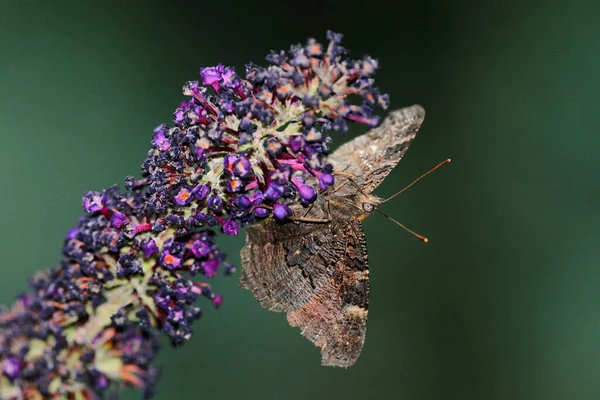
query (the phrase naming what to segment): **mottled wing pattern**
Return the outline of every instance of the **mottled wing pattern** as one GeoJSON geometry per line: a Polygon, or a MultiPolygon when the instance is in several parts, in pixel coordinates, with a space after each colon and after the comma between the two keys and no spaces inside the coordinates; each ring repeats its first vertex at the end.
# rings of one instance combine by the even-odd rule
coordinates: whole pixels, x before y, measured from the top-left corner
{"type": "Polygon", "coordinates": [[[327,285],[308,303],[301,308],[287,313],[287,318],[291,326],[300,327],[302,335],[321,348],[322,366],[350,367],[355,363],[361,352],[365,338],[368,309],[369,281],[366,242],[361,224],[354,221],[341,229],[345,245],[344,253],[336,263],[327,285]]]}
{"type": "Polygon", "coordinates": [[[391,112],[385,119],[380,126],[340,146],[328,159],[333,165],[336,170],[347,172],[355,175],[364,192],[369,193],[375,189],[391,171],[403,156],[412,142],[423,121],[425,114],[424,109],[418,105],[412,106],[391,112]]]}
{"type": "MultiPolygon", "coordinates": [[[[332,223],[278,223],[272,219],[247,229],[246,245],[241,253],[243,269],[240,285],[250,290],[262,306],[273,311],[286,311],[289,324],[300,328],[302,335],[321,348],[323,366],[349,367],[354,364],[361,352],[366,332],[369,284],[366,243],[359,217],[362,213],[360,204],[347,204],[354,201],[357,189],[352,185],[344,185],[344,180],[351,179],[361,187],[363,192],[369,193],[379,185],[406,152],[424,118],[424,111],[419,105],[391,112],[379,127],[343,145],[328,158],[336,170],[347,172],[336,177],[336,186],[343,188],[326,196],[319,196],[311,212],[312,217],[323,218],[331,205],[332,223]]],[[[302,207],[294,208],[294,215],[302,215],[302,207]]]]}
{"type": "Polygon", "coordinates": [[[251,291],[262,307],[278,312],[295,310],[307,303],[328,284],[334,265],[334,260],[338,260],[344,252],[344,240],[335,223],[325,224],[293,223],[281,224],[271,219],[258,226],[247,227],[246,246],[242,249],[241,256],[243,268],[240,286],[251,291]]]}

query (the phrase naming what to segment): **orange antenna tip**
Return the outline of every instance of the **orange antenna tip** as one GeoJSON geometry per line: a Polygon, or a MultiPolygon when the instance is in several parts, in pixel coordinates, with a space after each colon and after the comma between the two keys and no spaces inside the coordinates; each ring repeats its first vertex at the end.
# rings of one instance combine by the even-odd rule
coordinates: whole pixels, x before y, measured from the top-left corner
{"type": "Polygon", "coordinates": [[[429,241],[426,237],[415,232],[408,228],[398,221],[379,210],[375,209],[378,213],[382,215],[409,233],[426,243],[429,241]]]}

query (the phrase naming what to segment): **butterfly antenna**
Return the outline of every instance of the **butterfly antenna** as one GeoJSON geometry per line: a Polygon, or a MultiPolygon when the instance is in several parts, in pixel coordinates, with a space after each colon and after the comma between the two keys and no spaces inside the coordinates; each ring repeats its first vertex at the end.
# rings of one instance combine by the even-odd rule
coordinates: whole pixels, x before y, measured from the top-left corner
{"type": "MultiPolygon", "coordinates": [[[[442,166],[447,164],[451,162],[451,159],[446,159],[425,173],[420,176],[411,183],[398,192],[394,194],[388,198],[383,201],[382,203],[384,203],[392,199],[401,194],[407,190],[423,178],[442,166]]],[[[395,222],[402,226],[402,225],[395,221],[393,222],[395,222]]],[[[406,229],[410,232],[413,232],[408,229],[406,229]]]]}
{"type": "Polygon", "coordinates": [[[378,209],[374,209],[376,211],[382,215],[402,228],[419,239],[426,243],[430,240],[428,238],[417,233],[408,228],[396,220],[384,213],[378,209]]]}

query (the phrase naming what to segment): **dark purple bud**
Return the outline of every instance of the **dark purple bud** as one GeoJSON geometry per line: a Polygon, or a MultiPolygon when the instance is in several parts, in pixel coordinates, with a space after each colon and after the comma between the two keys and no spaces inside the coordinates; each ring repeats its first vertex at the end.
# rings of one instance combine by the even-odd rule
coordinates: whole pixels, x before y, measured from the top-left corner
{"type": "Polygon", "coordinates": [[[180,307],[175,306],[177,307],[172,307],[169,311],[168,316],[167,318],[172,322],[176,323],[181,321],[184,317],[184,310],[180,307]]]}
{"type": "Polygon", "coordinates": [[[21,294],[17,297],[17,301],[18,301],[24,306],[22,307],[29,308],[33,303],[33,298],[25,294],[21,294]]]}
{"type": "Polygon", "coordinates": [[[302,100],[303,104],[308,108],[312,108],[317,107],[319,103],[319,99],[317,96],[313,96],[305,95],[302,100]]]}
{"type": "Polygon", "coordinates": [[[379,67],[379,61],[368,56],[365,56],[359,63],[361,76],[366,77],[368,77],[374,74],[375,72],[379,67]]]}
{"type": "Polygon", "coordinates": [[[193,96],[193,95],[198,93],[199,87],[199,82],[197,81],[187,81],[183,88],[183,94],[187,96],[193,96]]]}
{"type": "Polygon", "coordinates": [[[240,121],[240,123],[237,129],[248,133],[253,133],[256,129],[256,125],[252,123],[252,122],[249,118],[245,117],[240,121]]]}
{"type": "Polygon", "coordinates": [[[115,228],[119,229],[125,225],[128,221],[128,218],[122,213],[118,211],[114,211],[111,217],[111,225],[115,228]]]}
{"type": "Polygon", "coordinates": [[[305,48],[305,50],[306,54],[310,57],[318,57],[322,55],[323,50],[321,44],[320,44],[313,39],[309,39],[309,40],[305,48]]]}
{"type": "Polygon", "coordinates": [[[214,84],[218,82],[221,78],[221,74],[223,67],[220,63],[218,66],[201,68],[200,71],[200,75],[202,79],[204,85],[208,85],[209,86],[214,84]]]}
{"type": "Polygon", "coordinates": [[[274,156],[281,151],[282,146],[279,140],[275,138],[269,138],[265,143],[264,145],[267,152],[270,156],[274,156]]]}
{"type": "Polygon", "coordinates": [[[66,236],[67,239],[75,239],[80,230],[79,228],[73,228],[69,230],[66,236]]]}
{"type": "Polygon", "coordinates": [[[334,43],[340,43],[343,37],[343,34],[337,33],[331,31],[327,31],[326,36],[327,40],[328,40],[334,43]]]}
{"type": "Polygon", "coordinates": [[[278,169],[272,172],[270,176],[271,180],[280,185],[284,185],[288,183],[291,175],[291,168],[290,168],[286,166],[283,166],[278,169]]]}
{"type": "Polygon", "coordinates": [[[124,312],[120,310],[111,316],[111,319],[112,323],[119,327],[124,325],[127,321],[127,316],[123,313],[124,312]]]}
{"type": "Polygon", "coordinates": [[[180,108],[178,108],[173,115],[174,121],[176,125],[181,125],[185,118],[185,111],[180,108]]]}
{"type": "Polygon", "coordinates": [[[249,160],[245,154],[240,154],[239,158],[238,158],[234,164],[234,173],[241,178],[247,178],[251,176],[253,172],[252,167],[249,160]]]}
{"type": "Polygon", "coordinates": [[[239,234],[237,222],[234,221],[230,219],[224,223],[222,228],[224,233],[228,235],[234,235],[234,236],[239,234]]]}
{"type": "Polygon", "coordinates": [[[215,308],[217,309],[222,305],[223,301],[223,297],[219,295],[214,295],[212,299],[212,303],[215,308]]]}
{"type": "Polygon", "coordinates": [[[117,268],[117,275],[121,277],[125,277],[144,273],[142,267],[140,263],[133,255],[129,254],[124,254],[119,257],[117,268]]]}
{"type": "Polygon", "coordinates": [[[19,375],[21,370],[21,363],[19,359],[15,357],[9,357],[4,363],[3,368],[3,372],[8,379],[12,380],[16,379],[19,375]]]}
{"type": "Polygon", "coordinates": [[[234,68],[229,67],[225,67],[221,64],[214,67],[201,68],[200,73],[204,85],[212,86],[215,91],[219,91],[221,84],[227,87],[230,87],[236,76],[234,68]]]}
{"type": "Polygon", "coordinates": [[[281,220],[285,220],[291,216],[292,212],[290,208],[285,204],[283,204],[277,203],[273,205],[273,214],[277,219],[281,220]]]}
{"type": "Polygon", "coordinates": [[[101,390],[107,388],[109,384],[109,380],[108,380],[107,376],[98,371],[94,371],[93,375],[94,381],[94,387],[99,390],[101,390]]]}
{"type": "Polygon", "coordinates": [[[305,137],[297,135],[299,136],[292,136],[288,142],[288,145],[292,151],[296,153],[300,151],[301,151],[304,146],[304,138],[305,137]]]}
{"type": "Polygon", "coordinates": [[[334,183],[334,177],[332,174],[323,172],[322,171],[314,170],[313,172],[317,177],[319,180],[319,185],[321,190],[325,190],[326,189],[334,183]]]}
{"type": "Polygon", "coordinates": [[[147,259],[156,254],[159,252],[159,248],[157,246],[155,242],[152,238],[147,238],[142,241],[141,245],[144,257],[147,259]]]}
{"type": "Polygon", "coordinates": [[[231,154],[229,154],[225,156],[223,160],[224,172],[231,174],[233,173],[235,165],[235,163],[238,159],[237,155],[231,154]]]}
{"type": "Polygon", "coordinates": [[[181,243],[177,241],[171,241],[170,244],[165,243],[164,247],[166,248],[168,247],[170,253],[179,257],[181,257],[182,256],[185,249],[184,245],[181,243]]]}
{"type": "Polygon", "coordinates": [[[83,207],[86,212],[90,213],[94,213],[100,211],[104,208],[104,195],[101,193],[89,191],[83,196],[83,207]]]}
{"type": "Polygon", "coordinates": [[[309,128],[313,126],[316,121],[314,114],[306,114],[302,119],[302,124],[305,126],[303,127],[309,128]]]}
{"type": "Polygon", "coordinates": [[[316,191],[310,186],[306,185],[297,177],[292,177],[291,180],[294,185],[297,189],[301,199],[308,203],[313,202],[316,198],[316,191]]]}
{"type": "Polygon", "coordinates": [[[294,70],[288,72],[288,76],[292,81],[294,85],[295,86],[299,86],[304,84],[306,80],[305,79],[304,75],[300,72],[298,70],[294,69],[294,70]]]}
{"type": "Polygon", "coordinates": [[[306,55],[304,52],[304,48],[298,45],[299,46],[292,46],[292,48],[290,52],[292,53],[294,57],[290,60],[290,64],[296,67],[305,68],[311,67],[310,66],[310,60],[306,55]]]}
{"type": "MultiPolygon", "coordinates": [[[[317,169],[319,168],[321,164],[321,160],[318,154],[314,153],[313,152],[305,161],[306,165],[312,170],[317,169]]],[[[307,145],[306,149],[312,148],[308,146],[307,145]]]]}
{"type": "Polygon", "coordinates": [[[174,203],[179,206],[184,206],[190,203],[193,198],[193,197],[192,193],[190,189],[186,187],[181,187],[177,192],[173,199],[174,203]]]}
{"type": "Polygon", "coordinates": [[[256,205],[261,204],[264,200],[265,198],[262,192],[258,191],[257,191],[249,197],[250,201],[252,205],[256,205]]]}
{"type": "Polygon", "coordinates": [[[217,274],[218,268],[220,264],[220,261],[212,259],[211,260],[203,261],[201,264],[204,274],[207,277],[213,277],[217,274]]]}
{"type": "Polygon", "coordinates": [[[278,65],[280,65],[286,61],[287,57],[284,51],[281,51],[278,53],[273,50],[271,50],[269,54],[266,57],[267,62],[278,65]]]}
{"type": "Polygon", "coordinates": [[[214,144],[214,142],[218,142],[220,141],[222,136],[222,132],[218,129],[210,129],[207,133],[207,137],[213,141],[214,144]]]}
{"type": "Polygon", "coordinates": [[[193,254],[196,258],[201,258],[205,257],[210,253],[211,249],[210,245],[206,242],[202,240],[197,240],[192,243],[192,247],[190,249],[193,254]]]}
{"type": "Polygon", "coordinates": [[[377,103],[379,106],[380,107],[385,110],[389,107],[390,100],[389,99],[389,95],[387,94],[383,94],[378,97],[378,99],[377,103]]]}
{"type": "Polygon", "coordinates": [[[340,118],[336,118],[333,122],[331,129],[335,130],[341,134],[343,134],[347,133],[348,129],[348,127],[345,120],[341,117],[340,118]]]}
{"type": "Polygon", "coordinates": [[[152,231],[156,233],[159,233],[165,230],[166,229],[163,223],[162,222],[157,220],[153,225],[152,227],[152,231]]]}
{"type": "Polygon", "coordinates": [[[371,117],[366,116],[351,114],[350,114],[346,116],[346,119],[368,125],[368,126],[373,127],[377,127],[380,123],[380,117],[378,116],[369,116],[371,117]]]}
{"type": "Polygon", "coordinates": [[[201,183],[197,185],[192,189],[192,194],[194,195],[197,200],[202,200],[207,196],[210,191],[210,187],[201,183]]]}
{"type": "Polygon", "coordinates": [[[139,319],[138,323],[141,328],[145,330],[147,330],[151,329],[151,324],[149,315],[147,310],[143,308],[138,310],[135,314],[135,316],[139,319]]]}
{"type": "Polygon", "coordinates": [[[226,188],[227,192],[231,193],[235,193],[241,191],[243,187],[243,182],[237,177],[233,176],[226,181],[226,188]]]}
{"type": "Polygon", "coordinates": [[[270,212],[270,210],[265,208],[259,207],[258,207],[254,209],[254,215],[258,218],[264,218],[268,216],[270,212]]]}
{"type": "Polygon", "coordinates": [[[332,88],[328,85],[323,83],[320,83],[318,88],[318,92],[320,96],[324,99],[328,99],[333,93],[333,92],[332,88]]]}
{"type": "Polygon", "coordinates": [[[194,217],[197,223],[197,224],[202,225],[206,219],[206,215],[203,213],[196,213],[194,217]]]}
{"type": "MultiPolygon", "coordinates": [[[[199,307],[191,306],[187,306],[181,310],[184,312],[184,324],[188,324],[193,321],[198,319],[201,315],[201,310],[199,307]]],[[[193,298],[195,299],[195,294],[193,298]]]]}
{"type": "Polygon", "coordinates": [[[194,146],[194,153],[195,155],[198,159],[199,160],[203,159],[203,156],[209,145],[204,142],[208,142],[209,141],[205,138],[204,138],[197,141],[196,146],[194,146]]]}
{"type": "Polygon", "coordinates": [[[164,124],[159,126],[154,130],[153,145],[163,151],[168,151],[171,146],[171,142],[167,138],[168,127],[164,124]]]}
{"type": "Polygon", "coordinates": [[[311,128],[305,135],[305,139],[310,142],[317,142],[321,141],[323,137],[321,131],[318,130],[314,128],[311,128]]]}
{"type": "Polygon", "coordinates": [[[179,296],[183,296],[188,293],[192,286],[192,284],[189,280],[180,278],[176,280],[174,285],[175,289],[175,290],[179,296]]]}
{"type": "Polygon", "coordinates": [[[225,266],[225,275],[231,275],[236,272],[236,267],[232,264],[226,263],[225,266]]]}
{"type": "Polygon", "coordinates": [[[214,194],[208,198],[208,202],[207,203],[208,207],[214,211],[219,212],[222,210],[223,206],[223,199],[221,199],[218,195],[214,194]]]}
{"type": "Polygon", "coordinates": [[[163,250],[162,254],[161,252],[160,262],[162,265],[171,270],[178,269],[180,269],[182,265],[181,264],[181,259],[172,254],[167,250],[163,250]]]}
{"type": "Polygon", "coordinates": [[[175,214],[168,214],[164,219],[164,223],[168,226],[179,226],[183,225],[184,219],[182,216],[175,214]]]}
{"type": "Polygon", "coordinates": [[[265,198],[270,199],[268,200],[274,201],[278,200],[283,194],[283,187],[274,182],[270,182],[269,185],[264,193],[265,198]]]}
{"type": "Polygon", "coordinates": [[[239,138],[239,142],[238,143],[240,146],[251,142],[252,140],[252,135],[246,132],[240,132],[239,138]]]}
{"type": "Polygon", "coordinates": [[[240,209],[244,209],[248,208],[251,204],[251,202],[248,196],[242,194],[237,197],[234,202],[236,206],[240,209]]]}
{"type": "Polygon", "coordinates": [[[137,182],[133,176],[128,176],[124,178],[125,186],[128,190],[132,190],[138,187],[145,185],[147,183],[147,179],[137,180],[137,182]]]}
{"type": "Polygon", "coordinates": [[[166,293],[162,291],[160,291],[153,295],[156,306],[162,309],[168,309],[170,304],[171,300],[170,296],[166,293]]]}

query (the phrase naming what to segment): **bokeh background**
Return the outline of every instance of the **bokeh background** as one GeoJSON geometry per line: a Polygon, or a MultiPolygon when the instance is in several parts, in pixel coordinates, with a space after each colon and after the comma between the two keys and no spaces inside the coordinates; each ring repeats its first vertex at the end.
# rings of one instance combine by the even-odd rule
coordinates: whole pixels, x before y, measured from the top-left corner
{"type": "MultiPolygon", "coordinates": [[[[197,323],[193,340],[182,349],[164,348],[158,361],[164,369],[157,399],[388,399],[596,399],[600,397],[600,5],[598,1],[378,1],[236,1],[55,2],[3,0],[0,7],[0,303],[10,304],[34,271],[58,264],[64,234],[82,213],[80,198],[89,189],[100,190],[138,172],[156,125],[170,120],[185,81],[197,79],[199,67],[220,62],[242,68],[247,61],[262,62],[269,49],[281,49],[312,36],[324,41],[327,28],[345,33],[344,44],[356,58],[368,53],[382,62],[377,85],[391,96],[393,108],[419,103],[427,109],[426,122],[405,158],[376,193],[385,198],[440,161],[451,156],[453,162],[384,207],[384,211],[431,239],[425,245],[377,214],[365,221],[371,268],[371,305],[366,346],[357,364],[347,371],[319,367],[319,350],[286,324],[285,316],[260,309],[250,293],[237,287],[238,275],[212,281],[226,299],[222,310],[209,312],[197,323]]],[[[220,240],[238,264],[242,236],[220,240]]],[[[136,400],[141,394],[128,390],[123,398],[136,400]]],[[[358,126],[352,134],[366,131],[358,126]]]]}

